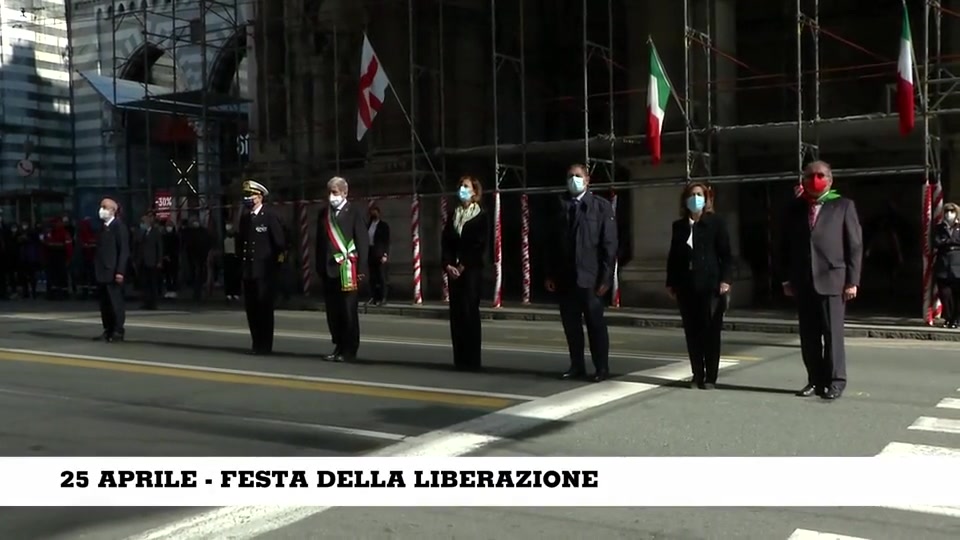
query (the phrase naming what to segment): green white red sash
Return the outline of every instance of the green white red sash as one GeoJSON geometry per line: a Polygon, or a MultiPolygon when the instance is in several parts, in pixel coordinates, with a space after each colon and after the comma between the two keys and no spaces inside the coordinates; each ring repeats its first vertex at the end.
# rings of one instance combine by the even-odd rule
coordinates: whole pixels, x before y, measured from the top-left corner
{"type": "Polygon", "coordinates": [[[337,251],[334,254],[334,260],[340,267],[341,290],[345,291],[355,291],[358,287],[358,277],[356,268],[357,264],[358,256],[355,244],[353,240],[347,242],[335,218],[335,208],[329,207],[328,212],[326,227],[327,234],[331,242],[337,251]]]}

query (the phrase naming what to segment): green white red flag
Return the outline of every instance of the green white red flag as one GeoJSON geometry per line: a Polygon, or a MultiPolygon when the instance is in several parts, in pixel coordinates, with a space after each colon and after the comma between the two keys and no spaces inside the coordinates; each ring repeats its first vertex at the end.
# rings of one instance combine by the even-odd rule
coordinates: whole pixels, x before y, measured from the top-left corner
{"type": "Polygon", "coordinates": [[[657,165],[661,160],[661,138],[666,109],[670,98],[671,88],[662,63],[655,46],[651,40],[650,45],[650,73],[648,93],[648,141],[652,163],[657,165]]]}
{"type": "Polygon", "coordinates": [[[915,94],[914,75],[915,71],[912,38],[907,7],[904,2],[902,32],[898,62],[897,102],[900,132],[904,136],[908,135],[913,129],[915,121],[915,105],[914,100],[915,94]]]}

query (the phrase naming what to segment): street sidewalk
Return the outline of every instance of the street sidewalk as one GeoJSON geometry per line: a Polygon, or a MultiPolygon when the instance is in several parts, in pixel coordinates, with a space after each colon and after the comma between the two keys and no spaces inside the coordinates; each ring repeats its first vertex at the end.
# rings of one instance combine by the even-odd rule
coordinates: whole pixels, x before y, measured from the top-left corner
{"type": "MultiPolygon", "coordinates": [[[[874,316],[861,316],[851,315],[847,317],[846,336],[859,338],[910,339],[932,341],[960,341],[960,331],[928,326],[920,319],[874,316]]],[[[735,309],[725,319],[724,329],[729,331],[786,334],[797,334],[799,330],[795,314],[787,311],[767,310],[735,309]]],[[[612,308],[607,311],[607,321],[611,326],[650,328],[681,328],[680,315],[674,310],[658,309],[612,308]]],[[[560,322],[558,307],[546,304],[525,305],[509,305],[496,309],[486,305],[481,307],[481,318],[489,320],[518,321],[539,321],[560,322]]],[[[448,305],[438,302],[432,302],[419,305],[403,302],[397,302],[378,307],[360,305],[360,313],[436,319],[448,319],[448,305]]],[[[286,309],[324,311],[323,299],[301,298],[292,298],[281,306],[286,309]]]]}

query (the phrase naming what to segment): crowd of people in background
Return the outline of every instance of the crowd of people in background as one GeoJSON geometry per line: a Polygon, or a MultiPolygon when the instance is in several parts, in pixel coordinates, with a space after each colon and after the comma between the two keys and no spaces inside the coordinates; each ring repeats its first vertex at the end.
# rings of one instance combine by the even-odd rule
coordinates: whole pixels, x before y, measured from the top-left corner
{"type": "MultiPolygon", "coordinates": [[[[127,293],[136,293],[145,309],[157,309],[161,299],[185,298],[199,300],[212,296],[216,287],[222,286],[228,302],[240,300],[240,263],[232,224],[225,224],[222,245],[217,234],[201,224],[198,217],[177,222],[148,213],[130,226],[131,255],[126,274],[132,278],[125,285],[127,293]]],[[[90,218],[76,220],[68,216],[61,216],[38,223],[12,223],[0,216],[0,299],[7,300],[46,298],[50,300],[89,299],[95,296],[94,261],[97,245],[97,232],[102,224],[90,218]]],[[[288,288],[280,291],[282,297],[289,298],[292,291],[288,288]]]]}

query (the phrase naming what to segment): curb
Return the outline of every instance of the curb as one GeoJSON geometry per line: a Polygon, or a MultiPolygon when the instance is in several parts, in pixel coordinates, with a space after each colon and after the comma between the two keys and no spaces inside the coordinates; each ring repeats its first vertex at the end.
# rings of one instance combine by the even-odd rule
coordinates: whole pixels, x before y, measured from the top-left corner
{"type": "MultiPolygon", "coordinates": [[[[845,337],[927,341],[960,342],[960,331],[935,328],[847,323],[845,330],[845,337]]],[[[616,312],[611,310],[605,313],[609,326],[657,329],[682,327],[679,316],[649,315],[616,312]]],[[[729,318],[723,324],[725,331],[774,334],[799,334],[799,324],[792,321],[766,321],[758,319],[729,318]]],[[[361,304],[358,311],[363,314],[446,320],[449,313],[445,306],[385,306],[372,308],[361,304]]],[[[561,322],[559,313],[543,310],[529,310],[481,308],[481,320],[514,321],[561,322]]],[[[292,302],[286,308],[301,311],[325,311],[325,306],[321,302],[304,304],[292,302]]]]}

